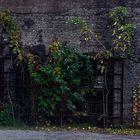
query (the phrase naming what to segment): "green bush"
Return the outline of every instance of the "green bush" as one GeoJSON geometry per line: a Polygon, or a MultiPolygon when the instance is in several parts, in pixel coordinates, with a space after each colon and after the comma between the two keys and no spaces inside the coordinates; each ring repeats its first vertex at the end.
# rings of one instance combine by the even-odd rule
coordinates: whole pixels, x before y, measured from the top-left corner
{"type": "Polygon", "coordinates": [[[91,85],[93,81],[93,72],[90,59],[88,56],[84,55],[79,55],[79,54],[75,52],[75,50],[69,47],[58,46],[61,45],[56,43],[55,42],[55,46],[51,46],[51,52],[53,49],[53,51],[49,57],[49,61],[46,66],[46,64],[45,63],[40,65],[38,69],[34,72],[33,71],[32,75],[35,81],[41,88],[41,96],[39,96],[38,100],[39,110],[49,115],[54,115],[54,114],[57,108],[60,112],[63,112],[67,110],[73,113],[76,109],[76,103],[82,103],[85,101],[84,96],[88,90],[92,90],[91,85]],[[82,85],[86,85],[85,87],[82,85]]]}
{"type": "Polygon", "coordinates": [[[14,120],[12,114],[12,108],[10,104],[8,103],[4,104],[4,105],[1,111],[0,112],[0,126],[12,126],[14,124],[14,120]]]}

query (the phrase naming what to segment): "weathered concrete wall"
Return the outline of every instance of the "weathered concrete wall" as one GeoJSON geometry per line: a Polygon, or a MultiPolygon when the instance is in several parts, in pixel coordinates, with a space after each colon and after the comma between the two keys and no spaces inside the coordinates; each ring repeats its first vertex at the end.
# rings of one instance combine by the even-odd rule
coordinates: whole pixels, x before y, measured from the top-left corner
{"type": "MultiPolygon", "coordinates": [[[[21,35],[23,46],[30,45],[32,45],[36,43],[38,39],[38,34],[40,30],[42,30],[43,40],[47,47],[48,45],[53,40],[51,39],[55,36],[62,40],[63,42],[67,41],[73,45],[74,46],[78,44],[80,46],[79,38],[77,33],[78,29],[73,26],[73,27],[66,24],[66,20],[72,17],[81,17],[87,21],[92,27],[92,28],[96,28],[101,35],[103,36],[102,40],[105,40],[107,45],[109,41],[108,37],[107,32],[105,32],[107,29],[107,24],[106,15],[108,11],[114,4],[113,0],[111,1],[100,0],[100,3],[95,0],[88,0],[88,2],[84,0],[48,0],[50,1],[42,0],[23,0],[19,1],[13,0],[7,1],[9,0],[0,0],[1,4],[0,5],[1,9],[6,8],[10,9],[10,10],[15,18],[19,26],[22,31],[21,35]]],[[[84,51],[90,51],[88,50],[89,48],[91,52],[93,48],[86,47],[88,48],[84,48],[84,51]]]]}
{"type": "MultiPolygon", "coordinates": [[[[131,61],[126,60],[125,62],[124,69],[125,67],[124,76],[124,119],[127,123],[127,121],[131,121],[132,117],[131,115],[132,105],[132,93],[134,89],[137,85],[140,80],[140,63],[135,63],[131,61]]],[[[130,12],[130,22],[134,23],[136,25],[137,29],[135,33],[135,34],[132,47],[133,47],[135,54],[137,58],[140,58],[140,2],[139,0],[135,0],[133,1],[129,0],[126,4],[130,12]]]]}
{"type": "MultiPolygon", "coordinates": [[[[8,8],[12,13],[18,25],[21,30],[21,38],[23,47],[32,46],[38,43],[39,35],[43,36],[42,37],[42,42],[46,47],[46,53],[48,46],[54,37],[57,37],[64,42],[66,42],[72,46],[81,50],[85,52],[93,51],[95,46],[98,46],[97,42],[93,41],[93,45],[83,45],[79,39],[78,29],[73,26],[70,26],[65,23],[68,18],[75,17],[80,17],[86,20],[93,29],[95,29],[102,36],[101,41],[106,45],[110,46],[110,34],[107,27],[108,23],[107,17],[108,11],[112,8],[116,6],[123,5],[127,6],[130,12],[130,20],[139,27],[140,25],[140,0],[126,0],[128,1],[120,0],[0,0],[0,9],[8,8]]],[[[124,75],[124,118],[127,123],[131,118],[131,104],[132,90],[136,85],[140,77],[140,70],[139,72],[140,65],[127,60],[124,66],[125,70],[124,75]]],[[[138,56],[140,53],[140,46],[139,48],[140,40],[140,34],[137,30],[134,42],[133,47],[138,49],[136,52],[138,56]]]]}

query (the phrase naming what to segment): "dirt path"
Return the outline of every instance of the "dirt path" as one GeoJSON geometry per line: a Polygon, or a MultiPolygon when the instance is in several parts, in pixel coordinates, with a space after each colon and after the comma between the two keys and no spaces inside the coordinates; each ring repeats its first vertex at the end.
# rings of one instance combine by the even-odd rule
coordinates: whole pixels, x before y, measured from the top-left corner
{"type": "Polygon", "coordinates": [[[77,131],[79,132],[68,131],[65,131],[49,132],[36,131],[22,130],[0,130],[0,140],[140,140],[140,136],[130,136],[114,135],[101,134],[86,132],[77,131]]]}

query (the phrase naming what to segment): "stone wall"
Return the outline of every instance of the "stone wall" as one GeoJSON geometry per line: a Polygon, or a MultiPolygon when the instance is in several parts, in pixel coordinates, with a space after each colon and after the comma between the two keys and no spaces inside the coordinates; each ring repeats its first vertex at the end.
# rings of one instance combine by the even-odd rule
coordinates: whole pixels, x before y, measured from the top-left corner
{"type": "MultiPolygon", "coordinates": [[[[9,9],[13,14],[18,24],[20,29],[22,29],[21,37],[22,39],[23,46],[25,46],[32,45],[36,43],[38,39],[38,33],[41,31],[43,38],[44,44],[49,45],[52,40],[54,36],[58,37],[60,40],[69,42],[70,44],[74,46],[76,45],[80,46],[79,37],[77,33],[78,29],[73,26],[73,27],[66,24],[66,20],[72,17],[80,17],[84,19],[91,25],[94,30],[95,27],[97,31],[103,37],[102,40],[104,40],[107,45],[109,45],[109,41],[108,37],[107,32],[105,32],[107,29],[107,23],[108,25],[106,18],[108,11],[112,5],[115,5],[113,1],[114,0],[110,1],[100,0],[100,3],[95,0],[88,0],[88,2],[84,0],[51,0],[48,1],[44,0],[22,0],[18,1],[14,0],[7,1],[9,0],[1,0],[0,3],[0,9],[3,9],[5,7],[9,9]]],[[[91,47],[84,48],[84,51],[91,51],[93,50],[93,46],[91,47]]],[[[94,43],[94,46],[96,46],[96,43],[94,43]]]]}
{"type": "MultiPolygon", "coordinates": [[[[65,0],[0,0],[0,9],[8,8],[11,12],[18,25],[21,30],[21,38],[23,47],[32,46],[38,44],[39,36],[43,37],[40,42],[46,46],[46,54],[48,50],[48,46],[54,37],[58,37],[62,42],[66,42],[80,51],[85,52],[90,52],[94,51],[95,47],[99,45],[94,40],[92,45],[87,45],[87,46],[83,44],[79,41],[79,37],[78,28],[66,24],[66,20],[72,17],[80,17],[86,20],[89,24],[92,29],[96,29],[97,32],[102,36],[101,41],[106,45],[110,46],[110,35],[109,30],[107,26],[108,22],[107,18],[109,10],[114,7],[119,5],[123,5],[127,6],[130,12],[130,20],[139,27],[140,25],[140,0],[127,0],[127,3],[123,0],[65,0]]],[[[132,90],[136,85],[140,77],[140,70],[139,72],[140,65],[126,60],[124,67],[124,117],[126,124],[131,118],[131,106],[132,90]]],[[[140,45],[140,37],[139,39],[140,33],[138,28],[135,36],[133,46],[137,56],[139,56],[140,50],[139,43],[140,45]]]]}

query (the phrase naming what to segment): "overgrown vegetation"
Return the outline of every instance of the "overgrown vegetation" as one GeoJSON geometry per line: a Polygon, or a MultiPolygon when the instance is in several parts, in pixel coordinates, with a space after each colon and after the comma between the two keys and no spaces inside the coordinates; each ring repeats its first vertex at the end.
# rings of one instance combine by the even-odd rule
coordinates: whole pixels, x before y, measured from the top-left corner
{"type": "Polygon", "coordinates": [[[94,40],[98,42],[103,51],[98,51],[93,54],[94,59],[95,58],[99,58],[101,61],[101,62],[107,59],[114,57],[115,53],[117,53],[119,50],[118,57],[121,57],[121,52],[125,53],[127,58],[127,55],[131,52],[132,54],[132,41],[134,33],[135,28],[134,24],[132,24],[127,21],[128,15],[129,14],[127,8],[123,7],[124,6],[120,6],[115,8],[114,8],[110,11],[109,16],[109,20],[111,20],[111,24],[109,25],[112,33],[112,38],[113,38],[111,47],[109,47],[103,44],[100,40],[97,33],[89,27],[86,21],[80,18],[74,18],[70,19],[66,22],[67,24],[78,25],[81,31],[81,34],[87,42],[92,42],[92,40],[94,40]]]}
{"type": "Polygon", "coordinates": [[[62,46],[60,42],[58,41],[54,41],[50,47],[50,55],[49,55],[47,63],[46,64],[46,60],[43,64],[38,64],[38,67],[35,66],[33,71],[32,76],[37,84],[41,86],[41,94],[38,101],[39,103],[39,110],[44,112],[45,114],[50,115],[54,115],[56,109],[63,113],[67,111],[73,112],[76,111],[76,103],[77,103],[81,104],[81,108],[85,103],[84,95],[88,92],[92,92],[93,76],[93,72],[90,59],[89,57],[85,55],[81,55],[75,52],[74,49],[70,48],[71,47],[62,46]]]}
{"type": "Polygon", "coordinates": [[[0,126],[4,126],[3,125],[5,126],[10,125],[12,126],[13,125],[15,120],[14,119],[12,116],[12,110],[11,105],[7,103],[8,104],[6,104],[3,106],[1,111],[0,112],[0,126]]]}
{"type": "Polygon", "coordinates": [[[14,118],[13,115],[13,113],[12,108],[10,103],[5,103],[2,107],[1,105],[0,114],[0,127],[10,127],[8,126],[17,127],[21,127],[25,126],[23,122],[14,118]]]}
{"type": "MultiPolygon", "coordinates": [[[[112,58],[116,58],[130,59],[132,54],[133,54],[132,47],[132,41],[135,29],[135,27],[133,24],[129,23],[127,19],[129,15],[127,8],[123,7],[124,6],[120,6],[115,8],[114,8],[110,11],[109,16],[109,20],[111,20],[110,28],[112,35],[112,42],[111,47],[106,46],[103,42],[101,42],[96,32],[96,31],[92,30],[84,20],[80,18],[77,18],[69,19],[67,23],[70,24],[75,25],[79,25],[79,27],[81,31],[81,36],[83,36],[85,41],[88,43],[91,42],[92,44],[92,40],[94,40],[99,43],[100,47],[101,47],[101,51],[97,51],[93,54],[93,58],[96,59],[100,60],[100,63],[97,65],[101,72],[102,73],[104,73],[105,80],[104,81],[106,90],[105,101],[106,104],[103,105],[105,106],[103,109],[103,116],[108,116],[108,98],[110,93],[107,80],[107,73],[109,65],[107,61],[108,60],[112,58]]],[[[104,119],[104,125],[105,123],[105,117],[104,119]]]]}
{"type": "Polygon", "coordinates": [[[19,32],[16,25],[11,16],[9,11],[7,10],[3,10],[5,11],[0,12],[0,25],[3,30],[2,33],[6,33],[8,35],[6,39],[5,37],[5,42],[4,42],[7,46],[8,44],[8,47],[12,49],[12,52],[15,57],[16,57],[17,63],[21,62],[21,61],[23,58],[22,52],[20,44],[19,32]]]}
{"type": "Polygon", "coordinates": [[[126,54],[128,54],[132,53],[132,41],[135,28],[135,26],[133,24],[129,23],[127,23],[128,13],[129,15],[127,8],[123,7],[120,6],[115,8],[111,11],[110,15],[113,20],[113,26],[112,24],[113,29],[112,33],[113,37],[113,49],[115,50],[119,50],[119,51],[121,50],[122,52],[126,52],[126,54]]]}
{"type": "MultiPolygon", "coordinates": [[[[38,110],[44,117],[49,116],[55,116],[58,110],[61,115],[61,121],[63,118],[63,114],[67,111],[72,112],[76,111],[76,105],[79,104],[81,108],[86,105],[86,101],[84,97],[87,93],[94,93],[93,85],[94,81],[94,71],[92,68],[91,59],[96,59],[100,60],[98,67],[102,73],[104,73],[106,79],[106,74],[108,67],[108,63],[105,61],[112,58],[119,52],[118,57],[123,57],[119,54],[126,54],[126,56],[130,55],[132,48],[132,39],[135,28],[135,26],[127,21],[128,13],[127,9],[124,7],[117,7],[112,10],[109,18],[111,18],[112,22],[111,26],[112,36],[113,39],[111,48],[110,48],[102,43],[95,32],[91,29],[89,27],[87,23],[79,18],[71,19],[66,22],[70,24],[79,25],[81,32],[81,36],[84,37],[84,41],[88,42],[92,42],[92,39],[95,39],[100,45],[103,51],[96,52],[90,56],[78,54],[75,50],[69,47],[71,46],[63,46],[59,40],[54,40],[49,48],[49,54],[47,58],[43,59],[30,53],[23,55],[21,46],[20,45],[20,41],[18,36],[18,32],[17,28],[10,15],[8,11],[1,12],[0,16],[0,20],[3,27],[9,36],[9,41],[8,43],[12,50],[12,52],[16,58],[18,64],[26,61],[30,75],[33,79],[40,89],[38,96],[38,110]]],[[[3,118],[2,122],[4,125],[6,118],[10,120],[10,110],[6,107],[7,109],[3,112],[1,111],[0,117],[3,118]],[[5,116],[5,118],[2,117],[5,116]]],[[[107,84],[105,79],[105,85],[107,90],[106,99],[106,105],[103,116],[107,116],[108,110],[108,98],[109,94],[107,84]]]]}

